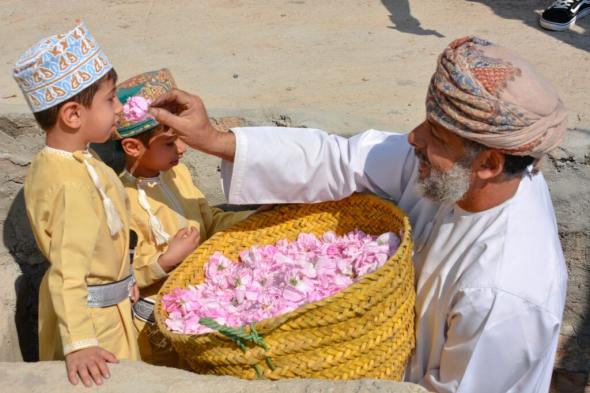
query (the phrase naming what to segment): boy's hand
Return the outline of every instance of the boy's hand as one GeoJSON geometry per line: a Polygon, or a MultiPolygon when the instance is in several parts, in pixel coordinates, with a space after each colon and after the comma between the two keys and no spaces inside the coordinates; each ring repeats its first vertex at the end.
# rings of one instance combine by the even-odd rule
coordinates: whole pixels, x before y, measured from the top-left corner
{"type": "Polygon", "coordinates": [[[74,385],[78,384],[80,379],[86,388],[92,386],[93,381],[97,385],[103,384],[103,378],[110,378],[110,374],[106,363],[119,363],[114,354],[100,347],[94,346],[69,353],[65,357],[67,372],[69,381],[74,385]]]}
{"type": "Polygon", "coordinates": [[[200,234],[198,229],[193,227],[188,228],[184,228],[178,231],[170,241],[167,250],[159,257],[158,262],[164,271],[168,272],[172,270],[197,248],[200,243],[200,234]]]}
{"type": "Polygon", "coordinates": [[[139,300],[140,294],[139,287],[137,283],[135,283],[132,287],[131,289],[130,298],[132,304],[134,304],[139,300]]]}

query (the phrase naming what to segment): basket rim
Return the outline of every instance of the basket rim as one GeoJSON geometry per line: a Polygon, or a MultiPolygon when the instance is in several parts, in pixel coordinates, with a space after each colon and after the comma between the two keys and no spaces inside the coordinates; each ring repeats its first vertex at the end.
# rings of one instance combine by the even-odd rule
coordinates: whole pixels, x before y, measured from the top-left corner
{"type": "MultiPolygon", "coordinates": [[[[309,311],[335,302],[346,296],[360,285],[364,285],[368,280],[372,280],[383,269],[395,262],[396,263],[402,252],[412,252],[413,248],[410,220],[406,213],[392,201],[369,193],[355,193],[348,197],[340,200],[322,202],[317,204],[333,203],[342,202],[350,198],[366,198],[375,203],[381,204],[400,218],[402,234],[398,248],[394,254],[376,271],[364,275],[357,281],[340,291],[323,299],[310,303],[305,304],[290,312],[255,322],[257,331],[262,334],[270,332],[287,322],[309,311]]],[[[161,299],[163,295],[170,291],[165,283],[157,294],[154,316],[159,329],[169,340],[185,342],[213,336],[219,339],[228,340],[224,335],[216,331],[197,335],[173,332],[166,328],[161,299]]],[[[295,203],[282,205],[278,207],[289,207],[306,204],[295,203]]],[[[276,209],[262,214],[275,215],[280,211],[276,209]]],[[[243,328],[248,332],[251,328],[246,324],[243,328]]],[[[300,327],[300,332],[306,329],[300,327]]],[[[170,275],[167,281],[174,276],[170,275]]],[[[225,230],[233,228],[233,226],[225,230]]]]}

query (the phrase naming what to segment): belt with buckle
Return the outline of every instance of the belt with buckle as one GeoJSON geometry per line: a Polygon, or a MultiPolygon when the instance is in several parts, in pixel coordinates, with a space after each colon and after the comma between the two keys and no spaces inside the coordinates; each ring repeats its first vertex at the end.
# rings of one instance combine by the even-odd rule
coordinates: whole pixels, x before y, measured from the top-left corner
{"type": "Polygon", "coordinates": [[[88,303],[88,307],[99,308],[112,306],[120,303],[129,297],[131,293],[131,290],[135,282],[133,275],[129,275],[129,276],[121,280],[107,284],[91,285],[88,286],[88,294],[87,299],[88,303]]]}
{"type": "Polygon", "coordinates": [[[156,323],[154,313],[155,301],[151,299],[147,298],[142,298],[140,297],[138,301],[133,305],[133,312],[134,316],[143,321],[152,324],[156,323]]]}

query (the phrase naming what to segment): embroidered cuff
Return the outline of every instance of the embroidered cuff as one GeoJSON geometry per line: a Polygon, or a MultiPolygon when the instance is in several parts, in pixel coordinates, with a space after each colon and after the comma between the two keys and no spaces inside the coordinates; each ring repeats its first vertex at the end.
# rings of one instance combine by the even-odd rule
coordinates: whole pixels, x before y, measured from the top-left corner
{"type": "Polygon", "coordinates": [[[163,254],[161,253],[157,253],[153,260],[151,264],[150,265],[150,269],[151,273],[156,280],[162,279],[168,277],[168,273],[164,270],[158,262],[159,257],[163,254]]]}
{"type": "Polygon", "coordinates": [[[64,345],[63,348],[64,356],[72,352],[82,349],[94,346],[99,346],[99,341],[95,338],[89,338],[91,339],[86,339],[77,341],[69,344],[64,345]]]}

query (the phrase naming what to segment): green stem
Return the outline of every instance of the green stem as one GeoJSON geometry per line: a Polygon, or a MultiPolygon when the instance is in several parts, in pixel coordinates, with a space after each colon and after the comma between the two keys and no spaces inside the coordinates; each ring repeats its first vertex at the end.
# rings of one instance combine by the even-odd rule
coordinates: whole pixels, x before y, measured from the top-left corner
{"type": "MultiPolygon", "coordinates": [[[[216,331],[217,331],[225,336],[233,342],[246,354],[247,349],[246,342],[250,342],[262,348],[266,352],[270,351],[262,335],[258,333],[254,322],[250,324],[250,332],[246,333],[244,327],[236,328],[220,324],[210,318],[200,318],[199,323],[216,331]]],[[[257,363],[252,366],[255,369],[257,377],[259,380],[263,376],[261,368],[257,363]]],[[[266,356],[265,361],[269,368],[274,371],[275,367],[271,357],[266,356]]]]}

